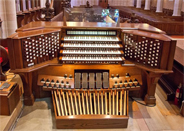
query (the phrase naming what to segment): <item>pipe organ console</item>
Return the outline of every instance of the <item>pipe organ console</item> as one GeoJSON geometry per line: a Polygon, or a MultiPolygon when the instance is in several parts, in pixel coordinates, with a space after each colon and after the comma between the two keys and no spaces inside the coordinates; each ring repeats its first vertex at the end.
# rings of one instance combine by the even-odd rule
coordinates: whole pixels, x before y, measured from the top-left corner
{"type": "Polygon", "coordinates": [[[155,93],[156,83],[162,74],[172,73],[172,67],[176,42],[171,40],[165,33],[149,25],[133,24],[125,24],[124,26],[116,27],[112,25],[100,26],[100,23],[92,23],[89,27],[88,23],[71,22],[67,22],[65,26],[60,22],[33,22],[17,30],[17,32],[9,37],[9,52],[11,71],[20,75],[24,85],[24,101],[25,105],[32,105],[35,98],[40,98],[48,96],[52,96],[57,128],[79,129],[88,128],[123,128],[127,127],[129,115],[129,104],[128,96],[142,97],[147,105],[156,103],[155,93]],[[139,26],[140,28],[135,28],[139,26]]]}

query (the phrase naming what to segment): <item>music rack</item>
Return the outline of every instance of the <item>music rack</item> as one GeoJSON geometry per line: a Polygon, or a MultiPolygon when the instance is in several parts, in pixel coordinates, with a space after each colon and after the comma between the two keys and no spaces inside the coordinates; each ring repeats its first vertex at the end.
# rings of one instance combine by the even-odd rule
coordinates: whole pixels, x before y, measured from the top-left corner
{"type": "Polygon", "coordinates": [[[53,104],[54,108],[57,128],[117,128],[123,128],[127,127],[128,121],[128,96],[142,97],[147,105],[151,105],[156,103],[155,92],[157,82],[161,75],[172,72],[172,67],[176,42],[172,40],[163,32],[151,26],[143,24],[121,24],[122,27],[108,26],[101,23],[89,23],[67,22],[64,27],[61,22],[33,22],[17,30],[18,32],[9,37],[9,50],[11,71],[20,75],[24,85],[24,101],[25,105],[32,105],[35,98],[47,97],[52,95],[53,104]]]}
{"type": "Polygon", "coordinates": [[[88,35],[92,35],[97,36],[95,35],[99,36],[97,35],[104,36],[116,36],[117,35],[117,31],[116,30],[112,31],[104,30],[97,30],[99,31],[95,30],[87,30],[89,31],[85,30],[66,30],[66,34],[69,35],[86,35],[84,36],[88,35]]]}

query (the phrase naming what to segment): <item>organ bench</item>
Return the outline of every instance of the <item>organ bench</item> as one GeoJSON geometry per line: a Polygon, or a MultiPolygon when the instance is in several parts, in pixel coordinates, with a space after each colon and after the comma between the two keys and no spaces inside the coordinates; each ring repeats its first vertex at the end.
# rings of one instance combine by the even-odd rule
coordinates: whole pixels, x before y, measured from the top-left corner
{"type": "Polygon", "coordinates": [[[128,96],[142,97],[147,105],[156,104],[155,93],[156,84],[162,74],[172,73],[172,68],[176,42],[171,40],[164,32],[147,24],[121,24],[118,27],[114,24],[109,25],[104,23],[97,23],[93,22],[89,23],[81,22],[66,22],[64,25],[63,22],[33,22],[18,29],[17,32],[9,37],[9,52],[11,72],[17,73],[21,76],[24,86],[24,105],[33,105],[35,98],[40,98],[52,95],[57,128],[123,128],[127,127],[128,121],[128,96]]]}

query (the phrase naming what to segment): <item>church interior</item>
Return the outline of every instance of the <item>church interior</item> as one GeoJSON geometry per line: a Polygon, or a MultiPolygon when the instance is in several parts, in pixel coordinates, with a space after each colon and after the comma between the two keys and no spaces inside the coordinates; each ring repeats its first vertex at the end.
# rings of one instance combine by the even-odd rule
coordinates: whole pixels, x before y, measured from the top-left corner
{"type": "Polygon", "coordinates": [[[64,130],[69,131],[87,130],[122,131],[184,131],[184,0],[0,0],[0,131],[60,131],[64,130]]]}

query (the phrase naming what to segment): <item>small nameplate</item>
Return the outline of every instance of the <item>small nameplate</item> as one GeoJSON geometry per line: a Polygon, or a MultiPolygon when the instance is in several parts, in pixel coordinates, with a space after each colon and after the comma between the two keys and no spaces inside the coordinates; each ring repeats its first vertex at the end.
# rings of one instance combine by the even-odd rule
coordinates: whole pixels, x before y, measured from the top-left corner
{"type": "Polygon", "coordinates": [[[33,64],[35,63],[32,63],[28,64],[28,67],[35,65],[33,64]]]}

